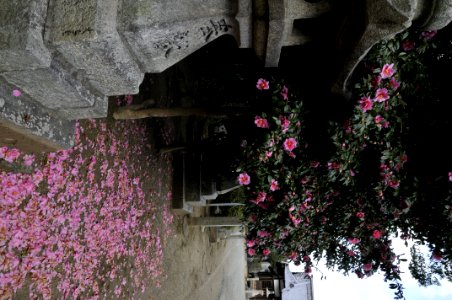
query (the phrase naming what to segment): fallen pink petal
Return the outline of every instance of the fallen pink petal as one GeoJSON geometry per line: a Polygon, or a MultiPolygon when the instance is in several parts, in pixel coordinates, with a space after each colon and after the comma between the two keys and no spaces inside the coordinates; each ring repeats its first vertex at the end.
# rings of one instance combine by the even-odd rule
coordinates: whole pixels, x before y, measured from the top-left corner
{"type": "Polygon", "coordinates": [[[22,92],[20,90],[16,89],[15,88],[12,92],[12,94],[14,97],[18,97],[22,96],[22,92]]]}

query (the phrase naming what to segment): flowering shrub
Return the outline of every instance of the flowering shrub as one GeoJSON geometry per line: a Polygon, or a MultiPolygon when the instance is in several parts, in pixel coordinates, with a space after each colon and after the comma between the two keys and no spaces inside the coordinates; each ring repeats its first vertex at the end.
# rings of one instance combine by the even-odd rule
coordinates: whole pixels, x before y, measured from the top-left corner
{"type": "Polygon", "coordinates": [[[373,48],[356,72],[353,110],[343,124],[331,123],[331,149],[325,149],[324,156],[314,156],[304,132],[306,127],[302,101],[283,84],[270,81],[267,89],[262,87],[265,79],[259,79],[257,86],[258,93],[264,100],[271,96],[272,108],[255,117],[255,123],[261,134],[243,144],[245,153],[237,168],[241,175],[247,174],[246,183],[239,178],[247,197],[244,220],[248,227],[247,248],[248,256],[264,259],[288,260],[305,264],[306,273],[311,272],[312,261],[325,257],[328,267],[337,267],[347,274],[352,272],[361,278],[382,270],[386,279],[395,281],[389,286],[396,290],[396,299],[403,299],[398,266],[402,259],[393,252],[390,236],[402,231],[402,238],[413,238],[427,243],[432,251],[432,261],[429,269],[420,259],[415,246],[412,250],[413,260],[410,267],[413,275],[422,284],[435,283],[435,277],[452,279],[449,257],[452,241],[449,236],[441,235],[439,228],[450,228],[452,206],[446,171],[442,170],[437,181],[437,188],[428,189],[419,171],[421,150],[416,147],[418,114],[427,105],[432,89],[429,85],[426,60],[435,48],[431,42],[436,32],[403,32],[391,40],[382,42],[373,48]],[[432,201],[438,201],[436,205],[425,205],[432,201]],[[412,153],[414,158],[411,164],[409,158],[412,153]],[[328,157],[320,161],[315,157],[328,157]]]}
{"type": "Polygon", "coordinates": [[[147,133],[142,122],[117,122],[112,126],[105,121],[90,120],[76,125],[76,146],[70,149],[49,153],[27,155],[14,148],[0,147],[0,163],[5,162],[17,171],[0,172],[0,299],[10,299],[15,292],[27,284],[31,300],[37,297],[66,299],[135,298],[136,294],[146,289],[150,281],[158,285],[158,278],[163,274],[163,244],[171,232],[172,215],[169,209],[171,194],[164,174],[170,175],[171,167],[167,156],[162,164],[146,153],[147,133]],[[159,173],[154,179],[148,171],[159,173]]]}

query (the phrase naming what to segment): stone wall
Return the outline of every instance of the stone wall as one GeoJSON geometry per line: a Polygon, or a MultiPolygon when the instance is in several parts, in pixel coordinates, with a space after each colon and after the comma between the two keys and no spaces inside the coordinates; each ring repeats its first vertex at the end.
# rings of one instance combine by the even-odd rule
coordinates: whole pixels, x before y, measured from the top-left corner
{"type": "MultiPolygon", "coordinates": [[[[253,48],[265,67],[278,67],[282,47],[307,44],[314,38],[322,38],[299,32],[294,25],[301,20],[315,19],[339,7],[336,1],[270,0],[87,0],[0,0],[0,125],[6,128],[0,136],[0,145],[14,145],[20,147],[28,142],[24,137],[31,137],[37,152],[43,147],[65,148],[72,146],[75,120],[80,119],[106,117],[108,110],[108,97],[116,95],[137,94],[145,73],[160,73],[221,36],[230,35],[235,39],[238,47],[253,48]],[[21,96],[17,97],[12,94],[13,89],[21,91],[21,96]]],[[[343,0],[342,6],[347,5],[358,9],[341,11],[344,23],[340,28],[331,28],[334,37],[348,41],[331,50],[344,53],[340,57],[343,61],[335,87],[341,94],[347,90],[347,81],[357,63],[375,43],[417,23],[427,29],[439,29],[449,23],[452,7],[451,1],[368,0],[363,4],[362,0],[343,0]],[[362,28],[353,26],[363,24],[362,28]],[[357,19],[367,21],[359,23],[357,19]]]]}

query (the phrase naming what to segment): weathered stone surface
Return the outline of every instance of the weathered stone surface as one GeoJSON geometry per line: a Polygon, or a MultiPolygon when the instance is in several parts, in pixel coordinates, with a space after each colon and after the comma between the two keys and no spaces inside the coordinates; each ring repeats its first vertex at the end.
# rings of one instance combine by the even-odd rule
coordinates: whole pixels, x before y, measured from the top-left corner
{"type": "Polygon", "coordinates": [[[238,0],[238,10],[235,18],[236,18],[239,24],[239,29],[240,33],[239,34],[240,40],[239,47],[244,48],[253,48],[252,41],[252,27],[253,29],[252,22],[253,22],[252,17],[252,0],[238,0]]]}
{"type": "Polygon", "coordinates": [[[450,23],[452,16],[452,5],[451,1],[447,0],[438,0],[432,1],[434,5],[432,12],[429,16],[430,18],[423,25],[424,30],[438,30],[446,26],[450,23]]]}
{"type": "Polygon", "coordinates": [[[50,62],[50,53],[44,45],[42,35],[44,22],[46,17],[47,1],[43,0],[0,0],[0,72],[14,70],[36,69],[34,68],[49,66],[50,62]]]}
{"type": "Polygon", "coordinates": [[[6,146],[12,148],[17,148],[26,153],[33,153],[50,152],[58,150],[62,148],[62,145],[56,144],[51,141],[46,137],[40,136],[33,132],[21,126],[17,126],[17,125],[2,118],[0,121],[0,146],[6,146]]]}
{"type": "Polygon", "coordinates": [[[301,34],[293,28],[294,20],[301,19],[315,18],[329,11],[330,7],[327,1],[322,1],[315,3],[310,3],[305,1],[283,0],[269,0],[269,26],[266,53],[265,65],[268,67],[277,67],[279,62],[282,47],[287,46],[304,44],[310,41],[312,37],[301,34]]]}
{"type": "Polygon", "coordinates": [[[122,28],[121,33],[129,44],[132,50],[146,72],[155,73],[161,72],[220,36],[227,34],[234,36],[239,42],[239,32],[238,23],[234,16],[237,12],[236,0],[232,2],[219,0],[211,1],[178,1],[174,0],[168,1],[129,1],[123,1],[123,9],[121,19],[122,28]]]}
{"type": "MultiPolygon", "coordinates": [[[[382,40],[391,38],[402,31],[407,29],[412,26],[414,22],[419,21],[421,28],[430,29],[440,29],[449,23],[452,18],[452,5],[445,1],[437,1],[427,2],[419,0],[366,0],[366,7],[367,25],[364,29],[363,33],[357,42],[354,48],[346,60],[341,73],[332,89],[334,92],[346,95],[349,88],[349,80],[355,68],[358,64],[367,54],[371,47],[382,40]],[[422,27],[424,22],[426,27],[422,27]]],[[[357,31],[352,29],[351,31],[357,31]]]]}
{"type": "Polygon", "coordinates": [[[86,77],[95,88],[105,95],[136,94],[144,75],[125,45],[116,30],[118,2],[117,0],[85,0],[81,1],[75,0],[57,0],[49,2],[49,16],[46,25],[49,29],[46,35],[47,42],[52,49],[60,54],[77,69],[83,69],[86,77]]]}
{"type": "MultiPolygon", "coordinates": [[[[61,117],[55,110],[43,106],[32,99],[24,92],[20,97],[16,97],[12,96],[12,92],[15,86],[10,84],[3,76],[0,76],[0,113],[2,117],[2,126],[6,126],[11,123],[16,125],[10,129],[24,136],[34,134],[39,142],[43,144],[52,147],[56,145],[60,145],[60,147],[69,147],[73,146],[74,140],[74,131],[75,121],[71,121],[61,117]],[[22,130],[17,129],[22,127],[22,130]]],[[[15,139],[15,136],[3,138],[15,139]]],[[[0,142],[7,144],[4,140],[0,142]]]]}
{"type": "MultiPolygon", "coordinates": [[[[88,84],[83,85],[78,81],[70,76],[61,66],[63,65],[54,60],[50,68],[45,68],[32,70],[4,72],[3,76],[4,80],[8,82],[11,86],[18,87],[34,101],[51,110],[53,110],[61,116],[69,120],[85,118],[101,117],[105,117],[107,113],[107,97],[103,96],[94,90],[87,90],[88,84]]],[[[65,70],[70,70],[67,66],[65,70]]]]}

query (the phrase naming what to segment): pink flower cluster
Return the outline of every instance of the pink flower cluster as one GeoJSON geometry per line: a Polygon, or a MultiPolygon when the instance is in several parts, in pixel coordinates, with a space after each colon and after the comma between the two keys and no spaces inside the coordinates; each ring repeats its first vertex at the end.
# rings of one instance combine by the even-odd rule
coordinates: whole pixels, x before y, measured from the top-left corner
{"type": "Polygon", "coordinates": [[[257,80],[256,88],[259,90],[268,90],[269,88],[269,82],[266,80],[262,78],[261,78],[257,80]]]}
{"type": "Polygon", "coordinates": [[[114,129],[110,129],[104,121],[91,120],[84,126],[77,125],[76,137],[79,142],[74,148],[40,155],[45,159],[36,160],[33,155],[22,155],[18,149],[0,148],[0,158],[6,161],[34,167],[32,174],[0,172],[0,298],[9,298],[28,281],[30,299],[39,298],[47,299],[54,298],[51,287],[56,281],[60,299],[86,299],[113,298],[113,293],[118,297],[132,297],[152,281],[158,286],[157,278],[163,274],[163,246],[166,237],[170,235],[173,218],[170,209],[171,194],[169,185],[165,183],[165,176],[170,176],[171,166],[168,156],[159,162],[146,153],[147,135],[142,122],[116,122],[114,129]],[[151,192],[145,192],[143,183],[153,184],[151,192]],[[161,164],[167,167],[157,169],[161,164]]]}
{"type": "Polygon", "coordinates": [[[372,98],[369,96],[362,96],[359,102],[359,106],[362,111],[365,112],[372,110],[375,102],[380,103],[388,101],[390,98],[390,93],[387,87],[394,91],[398,89],[400,85],[398,81],[393,77],[396,72],[395,68],[393,63],[391,64],[385,64],[380,72],[379,76],[372,78],[371,83],[371,87],[377,88],[374,97],[372,98]],[[389,79],[388,83],[387,83],[386,87],[380,87],[383,79],[389,79]]]}
{"type": "Polygon", "coordinates": [[[249,185],[250,183],[250,176],[245,172],[244,172],[240,174],[239,175],[237,179],[239,184],[242,185],[249,185]]]}
{"type": "Polygon", "coordinates": [[[267,120],[266,119],[259,116],[256,116],[255,119],[255,123],[257,127],[262,128],[269,128],[269,125],[267,120]]]}

